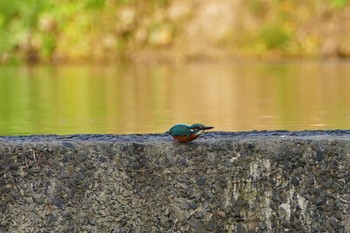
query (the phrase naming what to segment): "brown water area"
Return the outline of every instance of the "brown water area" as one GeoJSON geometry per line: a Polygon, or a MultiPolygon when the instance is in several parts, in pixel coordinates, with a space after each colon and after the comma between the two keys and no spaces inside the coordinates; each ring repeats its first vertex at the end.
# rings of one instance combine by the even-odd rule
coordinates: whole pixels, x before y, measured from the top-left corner
{"type": "Polygon", "coordinates": [[[123,134],[132,133],[162,133],[176,123],[201,123],[214,126],[216,131],[284,130],[329,129],[350,129],[350,66],[345,62],[310,62],[245,63],[201,63],[176,65],[160,64],[147,64],[139,65],[123,64],[103,66],[46,66],[26,67],[6,66],[0,67],[0,135],[56,134],[103,133],[123,134]]]}

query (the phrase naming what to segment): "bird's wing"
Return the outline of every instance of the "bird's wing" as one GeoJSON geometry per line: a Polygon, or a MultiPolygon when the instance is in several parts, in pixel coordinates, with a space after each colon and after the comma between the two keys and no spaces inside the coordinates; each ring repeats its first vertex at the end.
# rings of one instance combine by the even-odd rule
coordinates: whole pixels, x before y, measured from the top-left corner
{"type": "Polygon", "coordinates": [[[170,130],[171,135],[174,136],[188,136],[192,133],[191,132],[188,126],[186,125],[177,125],[173,127],[170,130]]]}

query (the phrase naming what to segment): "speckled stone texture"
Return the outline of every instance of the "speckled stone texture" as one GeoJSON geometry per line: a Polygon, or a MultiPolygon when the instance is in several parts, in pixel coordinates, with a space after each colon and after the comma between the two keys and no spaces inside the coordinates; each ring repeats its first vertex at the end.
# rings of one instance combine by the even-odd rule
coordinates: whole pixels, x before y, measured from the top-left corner
{"type": "Polygon", "coordinates": [[[0,137],[0,232],[201,232],[350,232],[350,131],[313,131],[297,132],[277,131],[275,132],[246,132],[238,133],[216,132],[206,134],[198,140],[185,144],[174,142],[166,135],[96,135],[0,137]]]}

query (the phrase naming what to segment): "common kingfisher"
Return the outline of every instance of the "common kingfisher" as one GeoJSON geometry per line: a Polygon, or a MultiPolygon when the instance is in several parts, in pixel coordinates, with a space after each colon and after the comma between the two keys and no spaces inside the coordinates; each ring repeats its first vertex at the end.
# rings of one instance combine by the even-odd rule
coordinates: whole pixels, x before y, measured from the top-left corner
{"type": "Polygon", "coordinates": [[[169,134],[173,137],[175,141],[185,142],[189,142],[194,140],[204,133],[204,131],[210,129],[215,128],[211,126],[206,126],[202,124],[195,124],[191,125],[183,124],[177,124],[168,130],[169,131],[164,132],[169,134]]]}

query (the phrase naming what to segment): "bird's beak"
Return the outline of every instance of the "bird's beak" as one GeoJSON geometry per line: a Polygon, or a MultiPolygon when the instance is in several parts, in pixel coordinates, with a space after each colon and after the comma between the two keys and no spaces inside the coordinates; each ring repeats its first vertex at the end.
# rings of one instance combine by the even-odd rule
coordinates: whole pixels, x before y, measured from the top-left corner
{"type": "Polygon", "coordinates": [[[209,126],[205,126],[204,129],[205,130],[213,129],[215,127],[209,126]]]}

